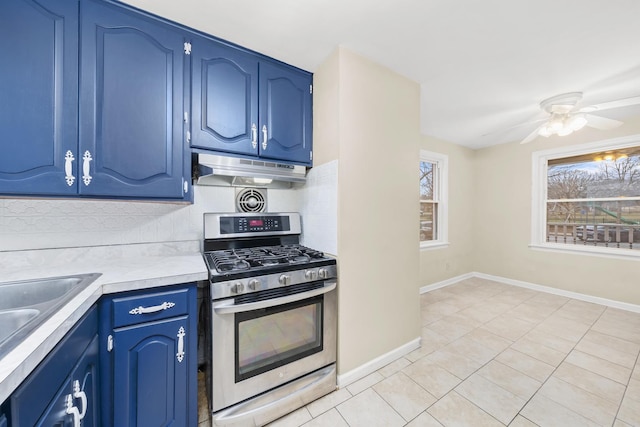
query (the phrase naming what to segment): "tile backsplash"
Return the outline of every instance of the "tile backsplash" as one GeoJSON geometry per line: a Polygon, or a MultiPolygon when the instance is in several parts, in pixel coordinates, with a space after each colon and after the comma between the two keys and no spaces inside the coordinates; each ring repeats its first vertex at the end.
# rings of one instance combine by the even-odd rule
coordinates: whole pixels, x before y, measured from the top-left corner
{"type": "MultiPolygon", "coordinates": [[[[145,243],[191,241],[202,241],[202,213],[207,212],[235,212],[235,187],[194,186],[194,205],[113,200],[54,199],[0,199],[0,251],[78,247],[145,243]]],[[[271,212],[301,211],[303,215],[303,232],[309,227],[307,244],[317,241],[320,249],[332,253],[325,234],[329,232],[334,233],[336,196],[327,196],[331,191],[336,192],[337,167],[330,164],[311,169],[307,184],[285,190],[267,189],[267,209],[271,212]],[[323,226],[323,232],[311,230],[316,226],[323,226]],[[316,207],[316,200],[330,201],[316,207]]]]}

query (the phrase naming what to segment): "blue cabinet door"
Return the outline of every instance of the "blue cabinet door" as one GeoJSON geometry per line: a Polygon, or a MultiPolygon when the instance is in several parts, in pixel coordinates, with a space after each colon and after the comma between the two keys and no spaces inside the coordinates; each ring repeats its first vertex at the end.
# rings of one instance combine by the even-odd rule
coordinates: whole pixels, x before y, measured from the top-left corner
{"type": "Polygon", "coordinates": [[[91,308],[85,315],[15,391],[10,398],[10,406],[11,426],[65,426],[73,427],[73,415],[67,414],[67,396],[71,395],[70,405],[78,408],[78,415],[83,415],[82,427],[98,426],[100,409],[98,365],[99,358],[98,347],[98,308],[91,308]],[[74,381],[78,381],[78,391],[84,393],[85,399],[74,396],[74,381]],[[86,410],[83,400],[87,400],[86,410]]]}
{"type": "Polygon", "coordinates": [[[308,165],[312,165],[312,79],[310,74],[290,68],[280,64],[264,61],[260,62],[260,91],[259,95],[260,105],[260,135],[259,153],[261,157],[288,161],[308,165]]]}
{"type": "Polygon", "coordinates": [[[258,62],[256,58],[241,51],[205,38],[195,38],[192,43],[192,91],[191,98],[193,119],[191,135],[191,146],[200,148],[232,153],[257,155],[258,121],[258,62]]]}
{"type": "Polygon", "coordinates": [[[92,1],[81,1],[80,92],[80,106],[79,161],[81,165],[79,191],[80,195],[136,197],[183,198],[183,157],[185,150],[183,143],[183,70],[185,62],[184,34],[174,28],[153,19],[124,10],[115,5],[92,1]]]}
{"type": "Polygon", "coordinates": [[[78,162],[77,139],[78,61],[77,57],[78,35],[78,2],[70,0],[51,1],[23,0],[1,0],[0,5],[0,53],[3,63],[0,67],[0,194],[35,194],[44,195],[59,194],[64,195],[77,193],[76,175],[78,162]],[[66,155],[70,159],[65,173],[66,155]]]}
{"type": "Polygon", "coordinates": [[[197,368],[192,364],[194,355],[189,354],[194,333],[190,331],[187,315],[162,321],[142,324],[114,330],[113,379],[113,425],[145,427],[169,426],[178,427],[195,425],[198,420],[190,419],[189,400],[197,398],[189,393],[190,371],[197,368]],[[181,349],[185,352],[182,356],[181,349]]]}
{"type": "Polygon", "coordinates": [[[96,335],[78,362],[76,367],[60,389],[40,420],[35,425],[39,427],[59,426],[74,427],[74,416],[80,421],[82,427],[99,427],[99,413],[101,402],[99,397],[98,376],[98,366],[99,362],[98,349],[98,336],[96,335]],[[77,415],[67,413],[68,403],[77,408],[77,415]]]}

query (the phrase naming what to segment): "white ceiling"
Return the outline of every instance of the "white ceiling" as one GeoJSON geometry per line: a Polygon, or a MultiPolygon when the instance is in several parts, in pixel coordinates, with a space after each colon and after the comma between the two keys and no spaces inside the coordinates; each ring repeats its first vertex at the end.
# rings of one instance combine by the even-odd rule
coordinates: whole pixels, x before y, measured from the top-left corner
{"type": "MultiPolygon", "coordinates": [[[[313,72],[339,44],[422,84],[422,133],[473,148],[520,140],[533,130],[537,125],[510,127],[544,117],[538,106],[541,100],[564,92],[583,91],[582,106],[640,95],[640,0],[268,0],[124,0],[128,3],[313,72]]],[[[607,117],[621,119],[640,114],[640,108],[608,110],[607,117]]]]}

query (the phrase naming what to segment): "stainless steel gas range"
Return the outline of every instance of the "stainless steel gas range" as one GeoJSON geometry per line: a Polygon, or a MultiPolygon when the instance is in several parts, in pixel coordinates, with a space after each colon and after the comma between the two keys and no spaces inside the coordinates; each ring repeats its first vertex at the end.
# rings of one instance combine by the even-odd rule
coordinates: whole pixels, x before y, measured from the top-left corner
{"type": "Polygon", "coordinates": [[[296,213],[243,213],[239,214],[204,214],[204,256],[210,275],[208,290],[211,304],[205,304],[208,346],[211,358],[207,373],[207,386],[212,411],[213,426],[261,426],[336,389],[337,272],[335,259],[299,244],[301,229],[300,216],[296,213]]]}

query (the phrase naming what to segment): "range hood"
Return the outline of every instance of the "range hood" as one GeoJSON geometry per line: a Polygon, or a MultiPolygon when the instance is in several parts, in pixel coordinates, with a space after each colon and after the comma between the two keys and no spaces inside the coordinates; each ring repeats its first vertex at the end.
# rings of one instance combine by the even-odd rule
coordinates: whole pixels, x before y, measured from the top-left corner
{"type": "Polygon", "coordinates": [[[235,186],[248,186],[277,187],[281,188],[291,186],[291,183],[297,182],[304,183],[306,179],[306,166],[292,165],[260,160],[256,160],[209,154],[197,153],[198,175],[197,184],[202,185],[235,186]]]}

